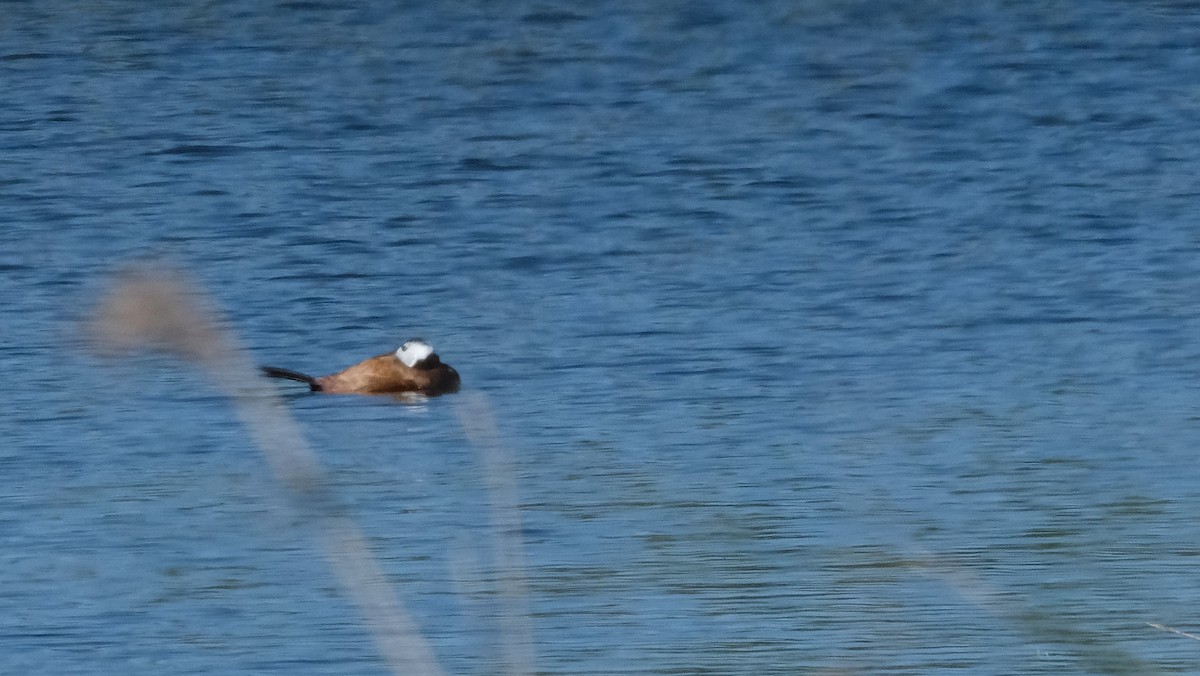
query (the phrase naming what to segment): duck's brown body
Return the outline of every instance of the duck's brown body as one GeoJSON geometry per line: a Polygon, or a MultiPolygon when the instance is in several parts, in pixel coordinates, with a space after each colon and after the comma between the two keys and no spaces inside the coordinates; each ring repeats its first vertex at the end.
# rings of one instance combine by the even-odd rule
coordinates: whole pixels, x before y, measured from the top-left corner
{"type": "Polygon", "coordinates": [[[436,355],[413,367],[406,366],[392,352],[365,360],[340,372],[315,379],[319,391],[334,393],[384,394],[388,393],[419,392],[427,394],[439,394],[457,391],[460,383],[459,375],[453,368],[440,362],[436,355]]]}
{"type": "Polygon", "coordinates": [[[418,393],[429,395],[437,395],[456,392],[460,385],[460,378],[455,369],[441,362],[438,356],[430,350],[428,355],[411,365],[406,364],[396,353],[389,353],[370,358],[337,373],[319,377],[312,377],[290,370],[273,367],[262,367],[267,376],[305,382],[313,391],[342,394],[383,394],[418,393]]]}

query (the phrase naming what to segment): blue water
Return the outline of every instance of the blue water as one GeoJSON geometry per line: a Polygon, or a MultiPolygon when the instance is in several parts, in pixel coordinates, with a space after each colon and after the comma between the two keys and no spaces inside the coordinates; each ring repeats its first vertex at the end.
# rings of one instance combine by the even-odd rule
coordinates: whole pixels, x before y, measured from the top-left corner
{"type": "Polygon", "coordinates": [[[1188,3],[445,3],[239,2],[220,3],[5,3],[0,21],[0,368],[8,393],[0,433],[0,672],[28,674],[385,674],[367,631],[218,386],[168,355],[98,358],[81,323],[122,265],[151,258],[182,267],[217,303],[256,361],[324,374],[422,335],[462,374],[466,393],[415,403],[313,395],[278,384],[403,601],[448,673],[495,674],[505,648],[485,465],[455,415],[465,395],[485,399],[515,465],[537,672],[549,674],[1034,673],[1197,673],[1200,643],[1145,624],[1200,630],[1200,468],[1200,229],[1197,225],[1200,17],[1188,3]]]}

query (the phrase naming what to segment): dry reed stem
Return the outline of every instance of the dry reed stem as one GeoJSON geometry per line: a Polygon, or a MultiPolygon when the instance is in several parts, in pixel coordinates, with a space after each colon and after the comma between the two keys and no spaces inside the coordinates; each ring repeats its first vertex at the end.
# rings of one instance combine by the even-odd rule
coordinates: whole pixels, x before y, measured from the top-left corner
{"type": "Polygon", "coordinates": [[[534,673],[535,660],[528,602],[528,583],[523,553],[522,525],[517,487],[515,464],[511,454],[503,445],[490,407],[483,394],[468,392],[458,395],[456,412],[468,438],[479,452],[490,499],[492,547],[499,580],[502,603],[500,626],[504,639],[502,646],[507,673],[511,676],[521,676],[534,673]]]}
{"type": "Polygon", "coordinates": [[[1188,638],[1196,640],[1200,640],[1200,636],[1160,624],[1151,622],[1145,622],[1148,626],[1167,632],[1176,634],[1188,638]]]}
{"type": "Polygon", "coordinates": [[[121,352],[150,347],[175,354],[202,367],[214,381],[234,402],[238,414],[289,496],[310,520],[325,556],[343,587],[357,606],[390,670],[395,674],[436,676],[443,673],[429,645],[394,593],[357,525],[334,510],[321,465],[276,391],[262,376],[230,330],[223,329],[213,305],[198,294],[180,273],[161,268],[143,267],[126,272],[102,301],[90,325],[104,351],[121,352]]]}

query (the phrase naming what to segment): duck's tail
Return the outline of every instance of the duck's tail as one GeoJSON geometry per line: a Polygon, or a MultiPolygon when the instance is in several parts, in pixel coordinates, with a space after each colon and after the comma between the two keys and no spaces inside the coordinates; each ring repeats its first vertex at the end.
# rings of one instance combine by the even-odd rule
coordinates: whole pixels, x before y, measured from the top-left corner
{"type": "Polygon", "coordinates": [[[261,369],[264,374],[269,377],[291,380],[306,383],[312,391],[320,391],[321,387],[315,378],[299,372],[283,368],[268,366],[262,366],[261,369]]]}

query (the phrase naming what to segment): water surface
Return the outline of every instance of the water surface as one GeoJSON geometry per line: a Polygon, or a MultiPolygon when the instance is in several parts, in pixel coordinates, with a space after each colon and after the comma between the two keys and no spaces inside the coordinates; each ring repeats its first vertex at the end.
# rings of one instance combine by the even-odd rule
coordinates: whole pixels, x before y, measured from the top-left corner
{"type": "MultiPolygon", "coordinates": [[[[0,426],[0,672],[383,674],[369,637],[218,388],[167,356],[111,364],[86,352],[78,324],[117,268],[134,258],[165,258],[190,269],[258,361],[324,374],[422,335],[490,406],[514,462],[539,673],[1194,673],[1200,643],[1147,627],[1148,621],[1195,631],[1200,492],[1194,460],[1200,387],[1200,231],[1196,227],[1197,15],[1174,3],[789,3],[543,4],[286,2],[118,4],[9,3],[0,22],[0,297],[0,369],[10,392],[0,426]]],[[[306,395],[279,384],[399,593],[449,673],[495,673],[503,643],[485,465],[457,421],[454,396],[415,404],[306,395]]]]}

